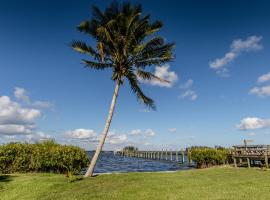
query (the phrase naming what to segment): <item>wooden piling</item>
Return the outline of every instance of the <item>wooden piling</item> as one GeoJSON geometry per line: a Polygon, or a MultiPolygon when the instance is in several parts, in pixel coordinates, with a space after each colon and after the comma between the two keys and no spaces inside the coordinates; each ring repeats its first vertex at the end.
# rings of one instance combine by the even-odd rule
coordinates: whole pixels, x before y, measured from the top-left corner
{"type": "Polygon", "coordinates": [[[248,168],[250,168],[250,159],[248,157],[247,160],[248,168]]]}
{"type": "Polygon", "coordinates": [[[183,150],[182,152],[182,163],[186,162],[185,161],[185,155],[183,150]]]}
{"type": "Polygon", "coordinates": [[[265,164],[266,168],[269,168],[268,160],[268,156],[269,155],[265,154],[265,164]]]}
{"type": "Polygon", "coordinates": [[[237,167],[237,161],[235,157],[233,157],[234,163],[234,167],[237,167]]]}

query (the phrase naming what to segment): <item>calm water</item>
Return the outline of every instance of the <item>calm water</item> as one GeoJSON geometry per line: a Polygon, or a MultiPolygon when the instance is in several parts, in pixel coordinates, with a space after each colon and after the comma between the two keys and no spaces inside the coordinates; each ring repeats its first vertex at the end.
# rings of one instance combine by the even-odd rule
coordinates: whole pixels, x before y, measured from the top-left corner
{"type": "MultiPolygon", "coordinates": [[[[167,171],[186,170],[190,168],[187,165],[187,163],[183,164],[178,163],[174,162],[165,161],[151,160],[140,158],[124,157],[112,154],[114,153],[112,152],[102,152],[102,153],[98,161],[95,169],[95,173],[100,173],[121,172],[137,172],[158,171],[167,171]]],[[[88,154],[90,158],[93,156],[93,152],[88,152],[88,154]]]]}

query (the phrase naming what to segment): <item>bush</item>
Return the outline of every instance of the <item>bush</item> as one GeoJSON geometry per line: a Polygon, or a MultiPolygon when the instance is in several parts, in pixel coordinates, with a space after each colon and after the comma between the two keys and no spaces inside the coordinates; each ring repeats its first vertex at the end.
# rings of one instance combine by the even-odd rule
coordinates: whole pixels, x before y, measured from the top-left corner
{"type": "Polygon", "coordinates": [[[89,160],[85,151],[81,148],[69,145],[63,145],[57,144],[52,141],[47,141],[45,142],[36,144],[20,143],[13,143],[2,145],[0,145],[0,172],[5,174],[18,172],[22,173],[29,172],[47,172],[77,174],[86,166],[89,160]]]}
{"type": "Polygon", "coordinates": [[[220,149],[222,148],[217,149],[205,147],[199,147],[197,148],[192,148],[190,151],[190,156],[192,160],[196,162],[197,166],[197,168],[203,168],[210,167],[212,166],[225,164],[226,160],[227,162],[229,158],[229,151],[225,149],[220,149]]]}

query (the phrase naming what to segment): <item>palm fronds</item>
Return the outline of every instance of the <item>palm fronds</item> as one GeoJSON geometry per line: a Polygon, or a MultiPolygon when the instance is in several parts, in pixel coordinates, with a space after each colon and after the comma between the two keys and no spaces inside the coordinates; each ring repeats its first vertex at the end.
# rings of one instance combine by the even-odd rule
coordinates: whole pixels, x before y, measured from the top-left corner
{"type": "Polygon", "coordinates": [[[157,21],[151,22],[150,15],[142,15],[142,10],[141,5],[132,5],[129,1],[121,4],[116,1],[113,1],[110,6],[103,11],[93,5],[92,10],[92,19],[83,21],[77,28],[79,31],[91,36],[96,42],[96,48],[94,48],[81,41],[74,41],[71,46],[75,50],[81,53],[89,55],[93,60],[83,60],[83,63],[88,67],[99,70],[110,68],[112,69],[112,80],[118,80],[122,83],[124,79],[127,79],[130,84],[131,89],[136,95],[138,99],[146,105],[152,108],[155,108],[154,101],[150,98],[144,95],[141,89],[137,77],[148,80],[155,79],[159,81],[167,81],[160,78],[149,72],[145,71],[145,67],[152,66],[159,66],[173,60],[173,51],[175,44],[173,43],[166,43],[162,37],[156,36],[156,34],[162,27],[162,21],[157,21]],[[154,33],[155,37],[151,37],[154,33]]]}

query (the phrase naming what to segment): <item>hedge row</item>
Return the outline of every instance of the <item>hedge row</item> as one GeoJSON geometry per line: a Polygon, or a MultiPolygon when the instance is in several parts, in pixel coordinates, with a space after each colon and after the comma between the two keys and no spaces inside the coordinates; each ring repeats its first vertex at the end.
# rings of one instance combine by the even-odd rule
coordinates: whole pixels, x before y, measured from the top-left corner
{"type": "Polygon", "coordinates": [[[0,173],[5,173],[5,174],[18,172],[22,173],[29,172],[44,172],[65,173],[69,173],[76,174],[80,172],[82,168],[86,167],[89,160],[85,151],[78,147],[67,145],[63,145],[57,144],[52,141],[48,141],[36,144],[20,143],[13,143],[2,145],[0,145],[0,173]]]}
{"type": "Polygon", "coordinates": [[[229,156],[229,151],[226,149],[218,149],[203,147],[199,147],[197,148],[192,148],[190,151],[190,155],[192,160],[196,162],[197,166],[197,168],[205,168],[217,165],[221,165],[226,163],[227,160],[228,162],[229,156]]]}

